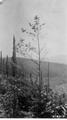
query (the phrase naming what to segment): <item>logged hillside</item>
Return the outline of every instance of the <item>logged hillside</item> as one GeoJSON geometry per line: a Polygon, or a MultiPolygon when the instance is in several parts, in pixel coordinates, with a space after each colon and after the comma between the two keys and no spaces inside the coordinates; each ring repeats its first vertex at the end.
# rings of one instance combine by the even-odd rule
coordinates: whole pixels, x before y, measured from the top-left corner
{"type": "MultiPolygon", "coordinates": [[[[67,83],[67,65],[63,64],[55,63],[51,63],[50,61],[49,66],[49,74],[50,82],[50,86],[53,88],[58,85],[60,85],[66,83],[67,83]]],[[[29,59],[21,58],[17,58],[17,64],[19,64],[21,69],[24,70],[29,73],[32,72],[30,73],[35,73],[36,75],[37,71],[36,73],[37,67],[35,63],[34,63],[29,59]]],[[[47,81],[48,69],[48,62],[42,62],[41,65],[41,69],[43,73],[43,80],[44,82],[47,81]]]]}

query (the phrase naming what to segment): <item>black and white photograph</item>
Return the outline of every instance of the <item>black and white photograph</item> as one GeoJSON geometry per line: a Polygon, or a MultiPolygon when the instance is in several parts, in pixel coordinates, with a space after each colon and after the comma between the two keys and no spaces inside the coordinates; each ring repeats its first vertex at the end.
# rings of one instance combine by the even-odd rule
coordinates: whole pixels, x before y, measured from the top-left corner
{"type": "Polygon", "coordinates": [[[67,118],[67,0],[0,0],[0,118],[42,118],[67,118]]]}

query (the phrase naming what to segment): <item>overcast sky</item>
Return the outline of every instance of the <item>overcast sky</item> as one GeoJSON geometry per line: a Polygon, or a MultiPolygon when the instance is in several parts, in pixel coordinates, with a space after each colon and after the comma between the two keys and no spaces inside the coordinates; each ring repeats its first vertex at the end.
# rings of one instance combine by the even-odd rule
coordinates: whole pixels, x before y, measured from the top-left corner
{"type": "Polygon", "coordinates": [[[27,28],[27,23],[32,20],[35,15],[38,15],[41,19],[41,23],[44,22],[46,23],[45,28],[43,30],[41,37],[41,43],[43,44],[45,43],[48,53],[47,57],[55,61],[62,62],[66,62],[67,60],[67,0],[7,0],[2,4],[0,6],[0,50],[4,51],[3,52],[3,56],[6,56],[8,54],[10,57],[12,53],[12,44],[13,34],[15,34],[16,38],[16,40],[18,40],[22,37],[21,32],[21,27],[24,26],[27,28]]]}

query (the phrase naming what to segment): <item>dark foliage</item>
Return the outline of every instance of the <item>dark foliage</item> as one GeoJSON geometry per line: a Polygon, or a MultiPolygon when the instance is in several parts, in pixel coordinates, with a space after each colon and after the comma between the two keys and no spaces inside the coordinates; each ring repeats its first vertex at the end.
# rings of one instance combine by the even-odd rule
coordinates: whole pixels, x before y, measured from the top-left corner
{"type": "Polygon", "coordinates": [[[47,86],[44,86],[42,90],[41,91],[41,98],[39,98],[39,89],[38,84],[31,82],[28,81],[23,79],[22,77],[17,79],[18,78],[9,77],[5,77],[3,78],[2,79],[0,85],[1,92],[0,93],[1,97],[0,95],[0,105],[1,103],[5,112],[5,117],[10,118],[26,118],[24,117],[29,118],[58,118],[56,117],[62,118],[66,118],[67,116],[67,108],[65,104],[65,94],[59,95],[57,94],[59,93],[55,93],[51,90],[53,89],[49,89],[49,92],[47,96],[47,89],[46,91],[47,86]]]}

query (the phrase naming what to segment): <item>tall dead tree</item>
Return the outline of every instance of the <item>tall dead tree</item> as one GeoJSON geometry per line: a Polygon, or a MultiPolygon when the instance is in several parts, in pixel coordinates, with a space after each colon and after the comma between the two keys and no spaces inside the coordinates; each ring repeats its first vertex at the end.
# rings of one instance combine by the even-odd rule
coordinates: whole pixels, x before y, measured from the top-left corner
{"type": "Polygon", "coordinates": [[[39,79],[39,95],[41,96],[42,81],[42,77],[41,64],[41,55],[43,51],[43,49],[44,47],[41,48],[40,39],[40,35],[42,28],[45,24],[43,23],[44,24],[40,24],[40,20],[38,16],[35,16],[34,19],[33,23],[31,23],[29,22],[30,31],[26,30],[25,28],[21,28],[22,32],[23,33],[24,33],[31,37],[33,39],[29,40],[31,39],[26,40],[25,38],[20,40],[18,44],[17,45],[17,52],[26,57],[29,57],[31,61],[35,63],[37,66],[37,72],[39,79]],[[35,55],[37,59],[37,61],[36,61],[32,58],[32,53],[34,57],[34,55],[35,55]],[[30,52],[31,54],[29,54],[30,52]],[[34,42],[36,43],[33,43],[34,42]],[[37,45],[34,45],[35,44],[37,45]]]}
{"type": "Polygon", "coordinates": [[[49,74],[50,76],[49,71],[50,73],[49,66],[49,61],[48,63],[48,67],[47,65],[48,69],[47,78],[47,94],[48,96],[50,85],[49,81],[50,83],[50,78],[49,74]]]}
{"type": "Polygon", "coordinates": [[[5,59],[4,57],[2,61],[3,67],[3,74],[5,74],[5,59]]]}
{"type": "MultiPolygon", "coordinates": [[[[16,75],[16,62],[17,64],[16,57],[16,49],[15,40],[15,36],[13,36],[13,48],[12,61],[12,76],[15,77],[16,75]]],[[[14,96],[13,109],[13,117],[16,117],[16,105],[17,105],[16,101],[17,97],[16,99],[16,92],[14,88],[14,96]]],[[[15,82],[14,80],[14,84],[15,86],[15,82]]]]}
{"type": "Polygon", "coordinates": [[[15,36],[13,36],[13,48],[12,61],[12,76],[15,77],[16,73],[16,62],[17,64],[16,57],[16,49],[15,40],[15,36]]]}
{"type": "Polygon", "coordinates": [[[2,55],[2,51],[0,51],[0,68],[1,66],[0,70],[1,74],[3,73],[3,69],[2,60],[3,60],[2,55]]]}
{"type": "Polygon", "coordinates": [[[8,78],[8,72],[9,74],[8,70],[9,72],[8,67],[8,55],[6,58],[6,74],[8,78]]]}

